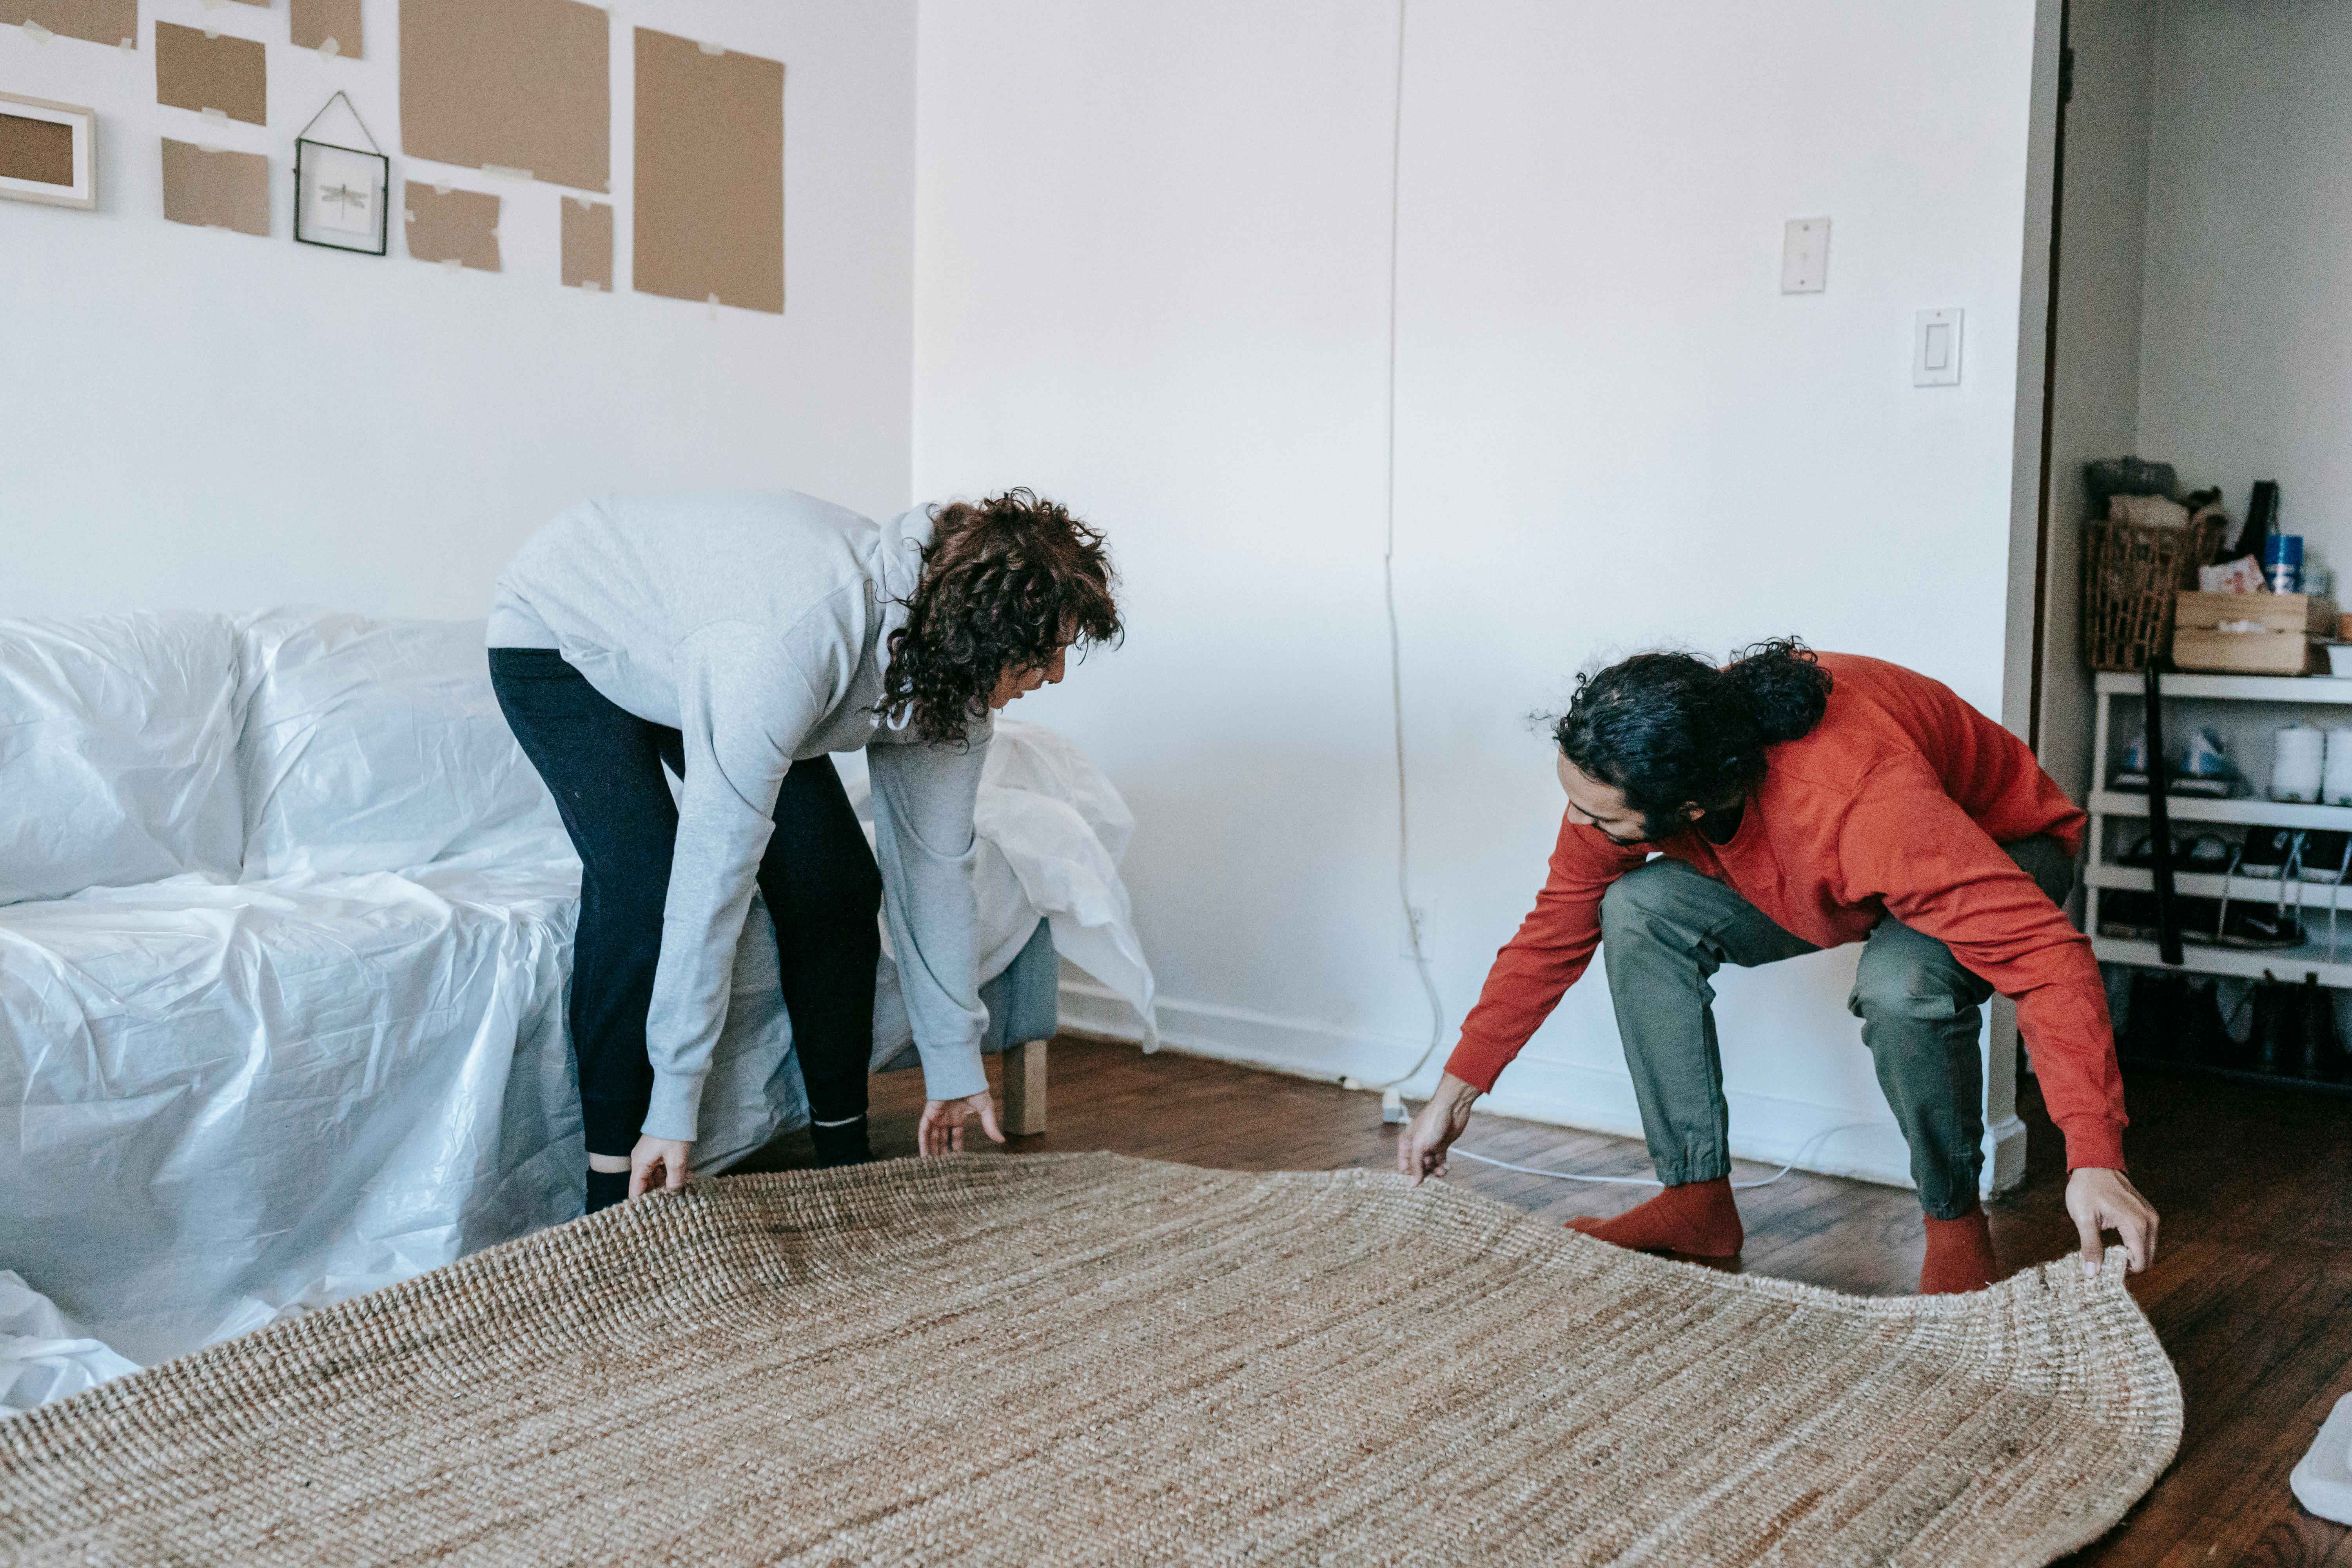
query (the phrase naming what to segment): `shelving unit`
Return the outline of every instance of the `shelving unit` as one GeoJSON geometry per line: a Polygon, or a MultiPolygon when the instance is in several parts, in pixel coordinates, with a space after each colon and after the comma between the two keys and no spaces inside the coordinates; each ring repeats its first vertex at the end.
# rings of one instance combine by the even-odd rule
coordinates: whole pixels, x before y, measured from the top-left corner
{"type": "MultiPolygon", "coordinates": [[[[2181,973],[2258,980],[2267,972],[2284,980],[2315,976],[2321,986],[2352,990],[2352,887],[2291,879],[2284,883],[2285,902],[2304,908],[2305,929],[2317,939],[2292,948],[2244,949],[2184,940],[2181,973]],[[2333,942],[2326,931],[2330,910],[2338,912],[2333,942]]],[[[2177,735],[2212,718],[2187,707],[2191,704],[2269,704],[2268,713],[2221,726],[2237,730],[2230,752],[2248,781],[2268,778],[2267,731],[2298,715],[2278,713],[2278,708],[2352,710],[2352,679],[2170,675],[2163,679],[2167,734],[2177,735]]],[[[2095,955],[2104,963],[2163,968],[2156,942],[2100,935],[2102,898],[2109,891],[2151,891],[2152,871],[2114,863],[2115,823],[2147,818],[2147,795],[2099,788],[2091,793],[2085,919],[2095,955]]],[[[2168,815],[2176,825],[2267,826],[2352,832],[2352,806],[2281,803],[2256,796],[2216,800],[2172,795],[2167,796],[2168,815]]],[[[2144,681],[2137,675],[2102,673],[2095,678],[2094,764],[2100,782],[2113,776],[2118,763],[2113,710],[2119,698],[2134,708],[2144,703],[2144,681]]],[[[2176,865],[2174,886],[2179,896],[2275,905],[2282,896],[2279,879],[2181,871],[2176,865]]],[[[2352,710],[2303,715],[2323,724],[2352,725],[2352,710]]]]}

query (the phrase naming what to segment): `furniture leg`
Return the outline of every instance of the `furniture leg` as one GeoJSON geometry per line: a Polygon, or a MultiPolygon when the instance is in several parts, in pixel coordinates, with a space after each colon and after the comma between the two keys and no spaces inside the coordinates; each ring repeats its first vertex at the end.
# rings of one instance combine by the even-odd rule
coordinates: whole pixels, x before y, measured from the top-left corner
{"type": "Polygon", "coordinates": [[[1003,1129],[1008,1136],[1035,1135],[1045,1131],[1047,1117],[1047,1040],[1037,1039],[1007,1047],[1003,1053],[1003,1129]]]}

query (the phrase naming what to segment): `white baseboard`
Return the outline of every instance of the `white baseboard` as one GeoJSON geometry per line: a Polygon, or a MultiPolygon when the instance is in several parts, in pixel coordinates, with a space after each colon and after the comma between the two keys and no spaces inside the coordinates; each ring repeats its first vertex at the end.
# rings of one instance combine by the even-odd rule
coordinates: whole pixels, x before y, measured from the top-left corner
{"type": "MultiPolygon", "coordinates": [[[[1351,1079],[1367,1084],[1406,1072],[1428,1041],[1351,1033],[1243,1010],[1160,998],[1157,1006],[1161,1046],[1179,1051],[1329,1082],[1351,1079]]],[[[1908,1149],[1890,1114],[1883,1107],[1867,1113],[1790,1098],[1727,1089],[1735,1158],[1911,1188],[1908,1149]]],[[[1499,1115],[1638,1139],[1643,1133],[1631,1083],[1622,1072],[1521,1058],[1481,1105],[1499,1115]]],[[[1065,979],[1060,987],[1061,1026],[1071,1032],[1137,1043],[1143,1041],[1142,1024],[1122,998],[1099,986],[1065,979]]],[[[2014,1186],[2023,1176],[2025,1128],[2013,1115],[1987,1130],[1986,1194],[2014,1186]]],[[[1402,1089],[1408,1099],[1424,1098],[1440,1076],[1444,1056],[1437,1055],[1402,1089]]]]}

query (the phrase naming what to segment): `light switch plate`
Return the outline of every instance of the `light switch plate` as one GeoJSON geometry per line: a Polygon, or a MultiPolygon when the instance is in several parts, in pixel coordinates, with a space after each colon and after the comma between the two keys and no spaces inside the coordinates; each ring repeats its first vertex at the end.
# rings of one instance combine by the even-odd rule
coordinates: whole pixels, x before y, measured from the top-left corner
{"type": "Polygon", "coordinates": [[[1825,290],[1831,218],[1823,216],[1789,220],[1785,226],[1782,289],[1783,294],[1822,292],[1825,290]]]}
{"type": "Polygon", "coordinates": [[[1915,386],[1958,385],[1961,381],[1963,310],[1957,308],[1919,310],[1915,317],[1913,377],[1915,386]]]}

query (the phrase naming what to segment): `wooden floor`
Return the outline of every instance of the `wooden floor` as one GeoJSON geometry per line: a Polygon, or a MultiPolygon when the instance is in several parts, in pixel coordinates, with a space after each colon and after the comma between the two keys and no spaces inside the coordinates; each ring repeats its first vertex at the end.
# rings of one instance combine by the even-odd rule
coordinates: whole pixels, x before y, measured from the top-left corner
{"type": "MultiPolygon", "coordinates": [[[[2197,1077],[2140,1076],[2131,1081],[2128,1150],[2137,1181],[2164,1217],[2159,1259],[2132,1288],[2177,1364],[2186,1394],[2185,1434],[2177,1463],[2116,1531],[2072,1561],[2096,1564],[2323,1563],[2352,1568],[2352,1533],[2304,1514],[2290,1497],[2286,1476],[2336,1398],[2352,1390],[2352,1098],[2197,1077]]],[[[1050,1132],[1013,1143],[1021,1152],[1101,1150],[1233,1169],[1389,1167],[1394,1145],[1370,1095],[1166,1052],[1145,1058],[1134,1047],[1064,1038],[1052,1049],[1050,1132]]],[[[1740,1196],[1748,1240],[1738,1268],[1861,1294],[1905,1293],[1915,1287],[1923,1247],[1919,1212],[1909,1192],[1798,1173],[1740,1196]]],[[[2026,1185],[1994,1206],[1993,1231],[2006,1268],[2046,1261],[2072,1250],[2074,1233],[2063,1210],[2060,1144],[2028,1082],[2021,1096],[2032,1154],[2026,1185]]],[[[1613,1174],[1649,1174],[1637,1142],[1482,1116],[1460,1145],[1522,1163],[1613,1174]]],[[[1551,1220],[1619,1210],[1643,1196],[1642,1189],[1589,1187],[1456,1163],[1453,1181],[1551,1220]]],[[[911,1153],[920,1091],[917,1074],[897,1073],[876,1080],[875,1147],[884,1156],[911,1153]]],[[[792,1135],[761,1162],[785,1166],[807,1161],[805,1134],[792,1135]]],[[[1769,1173],[1743,1166],[1736,1180],[1769,1173]]]]}

